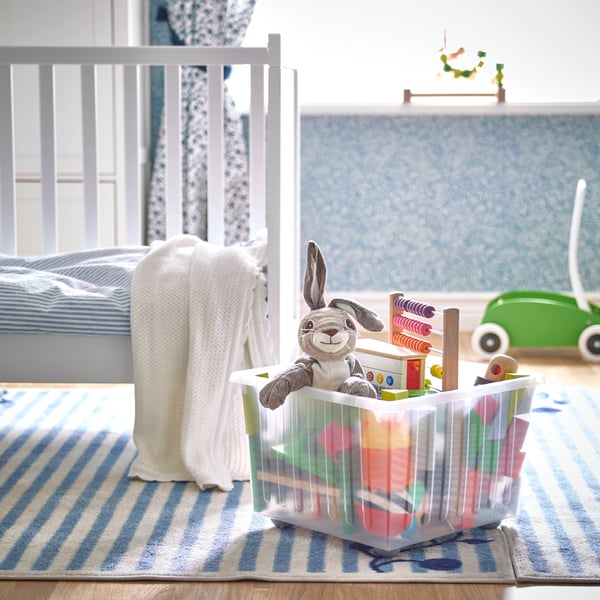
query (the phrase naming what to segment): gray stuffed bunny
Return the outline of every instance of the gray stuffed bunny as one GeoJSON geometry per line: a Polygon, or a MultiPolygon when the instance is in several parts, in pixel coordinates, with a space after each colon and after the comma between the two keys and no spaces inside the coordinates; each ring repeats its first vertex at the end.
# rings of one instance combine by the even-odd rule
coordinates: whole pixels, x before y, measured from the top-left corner
{"type": "Polygon", "coordinates": [[[352,300],[339,298],[333,299],[326,305],[324,296],[326,280],[326,265],[322,254],[317,244],[311,240],[308,244],[307,261],[304,282],[304,297],[311,311],[301,319],[298,332],[298,343],[304,354],[293,364],[275,377],[261,390],[259,398],[262,405],[274,410],[284,403],[287,395],[306,386],[311,386],[356,395],[376,397],[375,388],[366,380],[358,359],[352,354],[355,349],[358,334],[356,321],[369,331],[381,331],[385,325],[376,313],[352,300]]]}

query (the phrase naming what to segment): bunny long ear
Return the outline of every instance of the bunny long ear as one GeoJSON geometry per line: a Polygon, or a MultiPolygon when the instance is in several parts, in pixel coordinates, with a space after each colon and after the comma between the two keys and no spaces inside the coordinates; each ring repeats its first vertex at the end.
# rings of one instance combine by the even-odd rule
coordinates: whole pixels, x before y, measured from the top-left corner
{"type": "Polygon", "coordinates": [[[304,297],[308,306],[312,310],[323,308],[326,306],[324,296],[326,280],[326,265],[322,254],[318,245],[313,241],[308,241],[307,260],[304,281],[304,297]]]}
{"type": "Polygon", "coordinates": [[[349,299],[335,298],[329,302],[329,306],[341,309],[353,316],[367,331],[378,332],[384,330],[384,323],[375,312],[369,309],[357,302],[349,299]]]}

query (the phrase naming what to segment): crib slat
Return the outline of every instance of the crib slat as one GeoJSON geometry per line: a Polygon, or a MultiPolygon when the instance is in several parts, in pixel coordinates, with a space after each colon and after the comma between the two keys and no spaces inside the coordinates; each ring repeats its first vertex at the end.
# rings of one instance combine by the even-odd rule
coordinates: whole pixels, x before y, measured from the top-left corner
{"type": "Polygon", "coordinates": [[[84,223],[84,239],[86,248],[98,248],[98,199],[99,195],[98,182],[97,116],[96,89],[96,69],[94,65],[82,65],[81,70],[82,103],[83,163],[84,223]]]}
{"type": "Polygon", "coordinates": [[[14,146],[13,117],[12,66],[8,65],[0,65],[0,206],[1,240],[0,248],[3,253],[16,254],[16,207],[15,184],[14,146]]]}
{"type": "Polygon", "coordinates": [[[55,117],[54,65],[39,65],[39,75],[40,125],[41,159],[41,186],[43,235],[42,246],[44,254],[49,254],[57,251],[57,183],[56,160],[55,117]]]}
{"type": "Polygon", "coordinates": [[[266,211],[266,138],[264,94],[264,66],[254,64],[251,68],[251,78],[250,83],[251,87],[249,125],[249,173],[250,237],[254,238],[265,227],[266,211]]]}
{"type": "Polygon", "coordinates": [[[267,185],[269,200],[268,220],[269,310],[278,317],[271,324],[271,335],[282,362],[287,362],[294,351],[293,337],[287,325],[297,322],[299,305],[298,298],[299,264],[298,255],[299,243],[298,184],[297,157],[299,153],[299,115],[297,107],[297,79],[294,71],[271,67],[269,71],[269,109],[267,130],[269,150],[269,161],[267,167],[267,185]]]}
{"type": "Polygon", "coordinates": [[[124,84],[124,122],[125,202],[126,244],[139,244],[142,238],[141,215],[141,181],[139,147],[139,125],[138,68],[134,66],[125,66],[123,70],[124,84]]]}
{"type": "Polygon", "coordinates": [[[165,185],[166,236],[169,238],[182,232],[182,176],[180,167],[182,150],[181,145],[181,77],[180,66],[166,66],[164,70],[164,119],[166,130],[165,136],[166,154],[167,159],[165,167],[166,187],[165,185]]]}
{"type": "Polygon", "coordinates": [[[224,163],[225,157],[224,148],[223,73],[223,67],[219,65],[208,66],[208,120],[207,193],[207,215],[208,241],[218,245],[223,245],[224,241],[224,163]]]}

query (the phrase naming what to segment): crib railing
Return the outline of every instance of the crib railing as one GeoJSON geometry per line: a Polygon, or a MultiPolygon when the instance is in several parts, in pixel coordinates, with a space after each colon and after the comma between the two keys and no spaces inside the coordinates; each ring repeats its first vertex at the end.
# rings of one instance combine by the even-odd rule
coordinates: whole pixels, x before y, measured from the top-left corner
{"type": "MultiPolygon", "coordinates": [[[[183,65],[207,65],[209,118],[208,129],[208,197],[210,242],[223,243],[224,153],[223,110],[214,110],[214,106],[223,106],[223,70],[225,65],[250,65],[249,156],[249,182],[252,234],[265,225],[266,169],[267,154],[265,106],[269,115],[278,112],[276,104],[281,101],[281,90],[276,88],[282,85],[279,35],[271,35],[266,48],[205,47],[0,47],[0,215],[2,219],[1,242],[2,251],[12,253],[18,250],[16,219],[16,182],[21,175],[15,168],[13,70],[17,65],[37,65],[39,72],[40,167],[39,175],[43,216],[44,254],[58,249],[56,230],[57,216],[57,182],[59,178],[56,148],[57,131],[55,98],[56,86],[56,68],[61,65],[77,65],[81,73],[82,150],[83,162],[82,176],[85,204],[85,244],[90,247],[98,245],[98,124],[97,71],[103,65],[118,65],[122,71],[121,79],[115,79],[115,95],[122,95],[122,103],[114,102],[124,129],[123,168],[125,196],[124,231],[119,234],[120,243],[139,243],[142,238],[142,204],[144,188],[139,165],[147,161],[141,141],[141,110],[143,94],[140,81],[142,66],[161,66],[164,70],[164,110],[169,161],[166,166],[167,237],[181,231],[181,105],[180,72],[183,65]],[[265,68],[269,68],[269,96],[265,98],[265,68]]],[[[269,127],[271,141],[280,139],[276,114],[269,127]]],[[[270,153],[267,160],[277,162],[277,158],[270,153]]]]}
{"type": "Polygon", "coordinates": [[[296,73],[281,66],[280,35],[269,35],[268,47],[0,47],[0,253],[22,254],[20,239],[32,236],[32,231],[20,231],[17,217],[19,210],[18,183],[39,182],[41,214],[35,217],[41,224],[41,254],[61,251],[57,184],[75,181],[83,185],[83,223],[68,223],[68,227],[82,231],[84,248],[107,245],[98,226],[103,221],[116,229],[111,234],[110,245],[144,244],[144,220],[148,170],[148,151],[144,140],[148,87],[144,85],[145,67],[158,66],[164,68],[164,120],[166,131],[167,160],[165,172],[166,236],[170,237],[182,231],[181,67],[185,65],[206,65],[209,101],[207,198],[208,240],[219,245],[224,243],[224,173],[223,72],[226,65],[247,65],[250,72],[249,145],[250,236],[267,225],[269,230],[269,298],[272,332],[277,347],[287,344],[281,324],[285,314],[292,318],[298,304],[295,294],[299,279],[298,240],[299,123],[296,73]],[[58,130],[56,114],[57,71],[64,64],[79,69],[81,84],[81,173],[60,171],[57,149],[58,130]],[[13,81],[15,70],[24,66],[37,70],[39,133],[40,145],[39,172],[18,170],[15,143],[15,98],[13,81]],[[114,66],[110,76],[116,124],[123,147],[115,148],[119,167],[114,181],[99,165],[99,139],[102,135],[97,114],[105,108],[98,98],[100,70],[114,66]],[[108,210],[100,198],[99,185],[108,181],[117,188],[117,204],[108,210]]]}

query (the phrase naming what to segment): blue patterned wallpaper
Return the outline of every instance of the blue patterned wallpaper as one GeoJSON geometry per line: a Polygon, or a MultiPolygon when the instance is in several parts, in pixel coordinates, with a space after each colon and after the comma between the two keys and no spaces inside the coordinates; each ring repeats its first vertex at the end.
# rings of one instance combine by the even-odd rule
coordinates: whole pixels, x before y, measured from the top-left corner
{"type": "Polygon", "coordinates": [[[307,115],[302,118],[301,234],[304,245],[310,238],[320,243],[329,266],[329,290],[372,290],[407,289],[427,291],[494,291],[523,288],[570,290],[567,255],[571,215],[577,179],[586,178],[588,187],[579,246],[579,260],[582,282],[585,290],[600,290],[600,116],[547,115],[471,116],[373,116],[307,115]]]}

